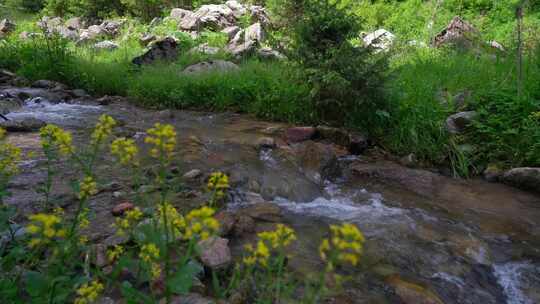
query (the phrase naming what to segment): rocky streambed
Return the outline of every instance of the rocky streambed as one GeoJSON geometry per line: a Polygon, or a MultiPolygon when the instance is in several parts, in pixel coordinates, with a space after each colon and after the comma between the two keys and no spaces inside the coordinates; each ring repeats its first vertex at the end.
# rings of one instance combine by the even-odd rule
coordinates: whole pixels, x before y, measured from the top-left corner
{"type": "MultiPolygon", "coordinates": [[[[36,151],[35,157],[22,163],[22,173],[10,183],[11,196],[7,202],[18,207],[20,220],[38,209],[42,197],[36,190],[44,181],[43,161],[37,130],[41,123],[54,123],[74,133],[75,142],[81,142],[88,135],[99,115],[106,113],[116,118],[120,123],[115,135],[131,137],[142,143],[143,133],[157,121],[174,125],[179,135],[179,150],[174,172],[185,181],[171,201],[183,211],[205,202],[204,182],[209,173],[218,170],[229,173],[232,186],[226,211],[219,214],[234,257],[240,256],[243,244],[254,239],[255,233],[272,227],[277,223],[285,223],[295,228],[299,238],[290,250],[294,257],[289,264],[300,274],[316,271],[321,267],[317,249],[320,239],[327,235],[327,224],[345,221],[357,224],[367,237],[366,249],[360,268],[343,270],[353,278],[346,286],[345,294],[332,303],[496,303],[525,304],[540,303],[540,196],[503,185],[476,180],[466,181],[456,180],[428,171],[404,167],[369,150],[360,155],[352,155],[340,140],[314,137],[310,128],[291,129],[288,125],[257,120],[251,117],[232,113],[207,113],[169,110],[161,111],[140,108],[119,97],[93,98],[80,91],[73,91],[54,83],[43,82],[32,87],[20,87],[6,84],[0,87],[0,102],[5,115],[15,127],[7,138],[27,151],[36,151]]],[[[93,242],[107,245],[113,241],[113,208],[133,198],[126,177],[107,162],[105,157],[98,170],[103,190],[89,203],[94,215],[87,233],[93,242]]],[[[69,211],[73,207],[68,182],[74,175],[67,166],[60,164],[53,199],[69,211]]],[[[363,142],[355,137],[356,149],[363,142]]]]}

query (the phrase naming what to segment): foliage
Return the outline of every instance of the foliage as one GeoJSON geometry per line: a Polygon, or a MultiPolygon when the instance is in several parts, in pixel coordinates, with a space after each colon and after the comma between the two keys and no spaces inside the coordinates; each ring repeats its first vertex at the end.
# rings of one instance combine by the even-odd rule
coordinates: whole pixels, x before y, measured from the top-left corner
{"type": "Polygon", "coordinates": [[[381,71],[384,62],[374,56],[370,57],[372,50],[368,48],[353,46],[350,40],[355,37],[360,25],[356,16],[349,13],[348,8],[343,3],[326,0],[303,1],[300,9],[301,13],[294,25],[293,42],[289,56],[302,68],[301,77],[307,79],[310,84],[311,90],[310,95],[317,118],[329,123],[367,127],[371,124],[365,119],[369,117],[363,114],[377,110],[381,106],[382,96],[382,75],[381,71]]]}

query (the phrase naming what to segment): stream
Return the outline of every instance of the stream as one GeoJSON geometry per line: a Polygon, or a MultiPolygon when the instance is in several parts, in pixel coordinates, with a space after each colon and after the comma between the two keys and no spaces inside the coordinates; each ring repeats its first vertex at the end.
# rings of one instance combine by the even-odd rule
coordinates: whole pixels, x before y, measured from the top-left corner
{"type": "MultiPolygon", "coordinates": [[[[366,237],[365,251],[358,269],[343,269],[351,279],[345,285],[347,300],[339,303],[460,303],[483,304],[493,303],[526,304],[540,303],[540,196],[501,185],[476,180],[460,181],[423,171],[407,168],[365,155],[355,156],[337,153],[342,174],[326,179],[307,170],[295,161],[303,143],[290,146],[279,140],[279,130],[289,127],[284,124],[260,121],[248,116],[228,113],[219,114],[183,111],[156,111],[144,109],[123,101],[102,105],[92,100],[61,103],[34,96],[27,99],[22,107],[6,115],[9,119],[18,120],[30,117],[57,124],[73,132],[76,140],[86,135],[100,114],[106,113],[122,121],[121,133],[137,138],[156,121],[174,124],[179,136],[179,164],[183,171],[198,169],[207,172],[222,170],[230,174],[234,194],[227,209],[234,210],[260,202],[249,198],[255,195],[282,208],[284,222],[297,230],[298,240],[291,248],[291,267],[300,273],[317,271],[322,266],[318,256],[318,244],[327,234],[327,225],[346,221],[356,224],[366,237]],[[262,136],[277,138],[277,149],[258,149],[255,144],[262,136]]],[[[23,173],[12,182],[12,196],[8,201],[30,211],[39,196],[34,189],[44,176],[36,170],[40,164],[24,166],[23,173]]],[[[96,231],[113,221],[110,215],[111,196],[103,194],[92,205],[97,216],[96,231]]],[[[11,134],[8,139],[28,150],[39,150],[38,133],[11,134]]]]}

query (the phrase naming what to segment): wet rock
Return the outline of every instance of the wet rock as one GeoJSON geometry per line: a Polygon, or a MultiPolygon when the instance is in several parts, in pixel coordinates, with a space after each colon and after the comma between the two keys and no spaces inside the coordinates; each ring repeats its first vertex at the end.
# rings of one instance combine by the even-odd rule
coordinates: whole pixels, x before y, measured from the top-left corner
{"type": "Polygon", "coordinates": [[[409,167],[413,167],[417,164],[417,160],[418,161],[416,156],[414,153],[410,153],[410,154],[404,156],[400,158],[399,162],[403,165],[409,167]]]}
{"type": "Polygon", "coordinates": [[[68,28],[68,29],[77,31],[82,29],[83,27],[84,29],[84,21],[79,17],[73,17],[69,19],[63,24],[68,28]]]}
{"type": "Polygon", "coordinates": [[[359,155],[363,153],[369,146],[369,138],[363,134],[359,133],[351,133],[349,136],[349,144],[348,149],[351,154],[355,155],[359,155]]]}
{"type": "Polygon", "coordinates": [[[540,192],[540,168],[530,167],[523,167],[521,168],[516,168],[506,171],[502,177],[502,181],[507,184],[520,188],[533,191],[540,192]]]}
{"type": "Polygon", "coordinates": [[[255,231],[255,221],[249,216],[241,214],[240,214],[235,217],[237,218],[236,219],[235,224],[233,230],[233,234],[236,236],[240,236],[252,233],[255,231]]]}
{"type": "Polygon", "coordinates": [[[465,112],[460,112],[452,115],[447,118],[446,123],[446,129],[449,133],[456,134],[462,133],[467,127],[471,125],[472,122],[477,115],[477,112],[473,111],[467,111],[465,112]]]}
{"type": "Polygon", "coordinates": [[[472,25],[465,21],[459,16],[455,16],[448,25],[447,27],[434,37],[434,43],[435,47],[440,47],[446,45],[451,45],[463,49],[471,49],[476,45],[478,38],[479,33],[472,25]]]}
{"type": "Polygon", "coordinates": [[[183,175],[183,179],[188,180],[193,180],[197,178],[201,177],[202,173],[202,171],[198,169],[193,169],[183,175]]]}
{"type": "Polygon", "coordinates": [[[268,222],[280,222],[283,220],[281,210],[277,205],[270,203],[259,203],[240,210],[238,214],[244,215],[250,217],[255,220],[263,221],[268,222]]]}
{"type": "Polygon", "coordinates": [[[409,282],[403,280],[398,276],[392,276],[387,279],[387,283],[393,287],[396,293],[404,304],[444,304],[440,298],[432,291],[422,286],[409,282]]]}
{"type": "Polygon", "coordinates": [[[492,264],[492,259],[488,244],[472,236],[464,235],[450,235],[448,238],[450,247],[455,254],[470,261],[473,264],[488,265],[488,266],[492,264]]]}
{"type": "Polygon", "coordinates": [[[63,85],[57,82],[48,80],[38,80],[34,82],[33,82],[31,86],[34,88],[51,89],[53,89],[59,86],[63,86],[63,85]]]}
{"type": "Polygon", "coordinates": [[[118,44],[108,40],[104,40],[106,41],[97,42],[99,43],[94,44],[94,48],[100,50],[114,50],[118,48],[119,47],[118,44]]]}
{"type": "Polygon", "coordinates": [[[317,126],[316,130],[317,132],[317,136],[324,140],[326,140],[335,144],[347,147],[349,146],[350,140],[349,134],[346,130],[338,128],[331,127],[325,126],[317,126]]]}
{"type": "Polygon", "coordinates": [[[196,74],[210,72],[225,72],[236,71],[240,68],[235,64],[231,62],[222,60],[211,60],[191,65],[184,69],[183,74],[196,74]]]}
{"type": "Polygon", "coordinates": [[[156,40],[157,38],[155,35],[151,34],[143,34],[139,39],[139,44],[140,42],[141,46],[145,47],[151,43],[152,42],[156,40]]]}
{"type": "Polygon", "coordinates": [[[263,137],[258,139],[256,144],[257,148],[262,149],[264,148],[271,149],[276,147],[276,144],[274,138],[268,137],[263,137]]]}
{"type": "Polygon", "coordinates": [[[313,127],[292,127],[294,128],[290,128],[285,131],[285,140],[290,143],[296,143],[306,141],[314,138],[316,134],[316,129],[313,127]]]}
{"type": "Polygon", "coordinates": [[[240,27],[236,26],[229,26],[231,27],[227,27],[220,32],[227,34],[229,41],[232,40],[241,29],[240,27]]]}
{"type": "Polygon", "coordinates": [[[20,99],[14,98],[8,97],[10,98],[0,98],[0,114],[5,115],[15,110],[20,109],[23,105],[24,104],[20,99]]]}
{"type": "Polygon", "coordinates": [[[32,118],[23,118],[25,119],[14,121],[16,120],[4,121],[0,121],[0,127],[5,129],[9,132],[32,132],[37,131],[46,125],[45,122],[38,119],[32,118]]]}
{"type": "Polygon", "coordinates": [[[325,180],[334,178],[342,174],[337,157],[332,146],[317,142],[309,141],[298,148],[299,163],[302,170],[308,179],[317,184],[322,184],[325,180]]]}
{"type": "Polygon", "coordinates": [[[498,166],[494,164],[489,164],[485,170],[483,172],[483,176],[486,181],[491,182],[497,182],[499,179],[504,173],[504,171],[498,166]]]}
{"type": "Polygon", "coordinates": [[[71,91],[72,96],[76,98],[80,98],[89,97],[89,95],[85,90],[81,89],[75,89],[71,91]]]}
{"type": "Polygon", "coordinates": [[[395,39],[395,35],[388,31],[384,29],[379,29],[375,31],[366,35],[363,39],[364,45],[368,47],[371,47],[375,49],[380,51],[384,51],[389,50],[393,43],[395,39]]]}
{"type": "Polygon", "coordinates": [[[279,61],[288,59],[287,58],[287,57],[279,52],[269,47],[261,47],[257,52],[258,56],[262,59],[269,60],[275,60],[279,61]]]}
{"type": "Polygon", "coordinates": [[[214,217],[219,223],[220,224],[219,235],[221,236],[225,236],[229,235],[232,231],[234,227],[236,220],[233,214],[229,212],[225,211],[219,211],[214,217]]]}
{"type": "Polygon", "coordinates": [[[123,202],[114,206],[111,212],[113,216],[120,216],[124,214],[126,212],[133,209],[135,207],[133,203],[126,201],[124,202],[123,202]]]}
{"type": "MultiPolygon", "coordinates": [[[[177,296],[172,298],[170,304],[215,304],[216,302],[212,299],[207,298],[202,296],[202,295],[195,293],[190,293],[186,295],[177,296]]],[[[158,303],[162,304],[165,304],[165,298],[158,303]]]]}
{"type": "Polygon", "coordinates": [[[175,39],[170,37],[164,39],[156,42],[152,44],[151,48],[144,54],[140,56],[133,59],[131,63],[138,65],[145,65],[152,64],[157,61],[172,61],[176,59],[178,55],[177,47],[177,43],[175,39]]]}
{"type": "Polygon", "coordinates": [[[205,266],[215,270],[216,269],[224,268],[230,264],[232,260],[231,252],[228,244],[229,240],[219,237],[212,237],[198,242],[198,246],[201,252],[200,257],[201,261],[205,266]]]}
{"type": "Polygon", "coordinates": [[[3,19],[1,20],[0,21],[0,38],[6,37],[9,34],[15,30],[16,26],[17,25],[10,20],[8,19],[3,19]]]}

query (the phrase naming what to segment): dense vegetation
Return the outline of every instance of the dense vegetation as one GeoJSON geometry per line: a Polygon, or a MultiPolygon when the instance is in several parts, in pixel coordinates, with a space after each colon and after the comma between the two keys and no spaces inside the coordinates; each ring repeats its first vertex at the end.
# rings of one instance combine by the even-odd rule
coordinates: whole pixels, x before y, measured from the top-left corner
{"type": "MultiPolygon", "coordinates": [[[[419,0],[397,1],[308,1],[303,6],[301,1],[273,0],[251,2],[264,5],[272,14],[275,24],[271,31],[273,44],[282,46],[290,60],[285,62],[266,62],[253,58],[244,58],[241,62],[243,67],[240,73],[204,75],[189,77],[174,72],[188,65],[210,57],[232,59],[226,52],[211,56],[185,53],[188,49],[203,42],[220,47],[227,43],[219,33],[205,32],[196,40],[177,30],[174,20],[168,20],[152,29],[143,21],[168,14],[170,7],[195,8],[209,1],[133,1],[63,0],[34,1],[8,0],[7,4],[24,8],[28,12],[40,10],[45,14],[70,16],[79,15],[92,19],[123,15],[133,16],[124,27],[120,48],[113,52],[99,52],[58,40],[52,54],[50,41],[20,41],[15,33],[1,47],[0,64],[16,71],[31,79],[47,78],[60,80],[96,94],[115,94],[131,96],[143,104],[150,106],[223,110],[228,109],[254,113],[264,118],[311,124],[334,124],[368,131],[379,144],[399,155],[413,154],[428,165],[441,165],[453,168],[455,173],[464,176],[480,173],[489,165],[505,168],[516,166],[538,166],[540,159],[538,117],[540,95],[538,41],[540,25],[540,7],[535,1],[425,1],[419,0]],[[507,53],[495,55],[492,51],[470,52],[448,48],[427,48],[432,38],[457,14],[478,28],[484,41],[495,40],[505,46],[507,53]],[[130,63],[131,58],[143,52],[136,39],[143,32],[174,35],[181,41],[183,55],[173,64],[159,65],[136,70],[130,63]],[[396,35],[397,40],[391,52],[374,54],[370,49],[357,47],[361,42],[361,33],[384,27],[396,35]],[[480,113],[474,125],[465,134],[451,135],[445,130],[445,120],[451,113],[474,110],[480,113]],[[517,40],[515,11],[518,5],[524,5],[525,10],[522,29],[523,75],[519,80],[516,56],[517,40]],[[456,108],[450,99],[461,94],[466,96],[465,103],[456,108]],[[523,89],[518,96],[518,82],[523,89]],[[56,69],[49,69],[53,61],[56,69]]],[[[33,20],[19,26],[18,32],[36,29],[33,20]]]]}

